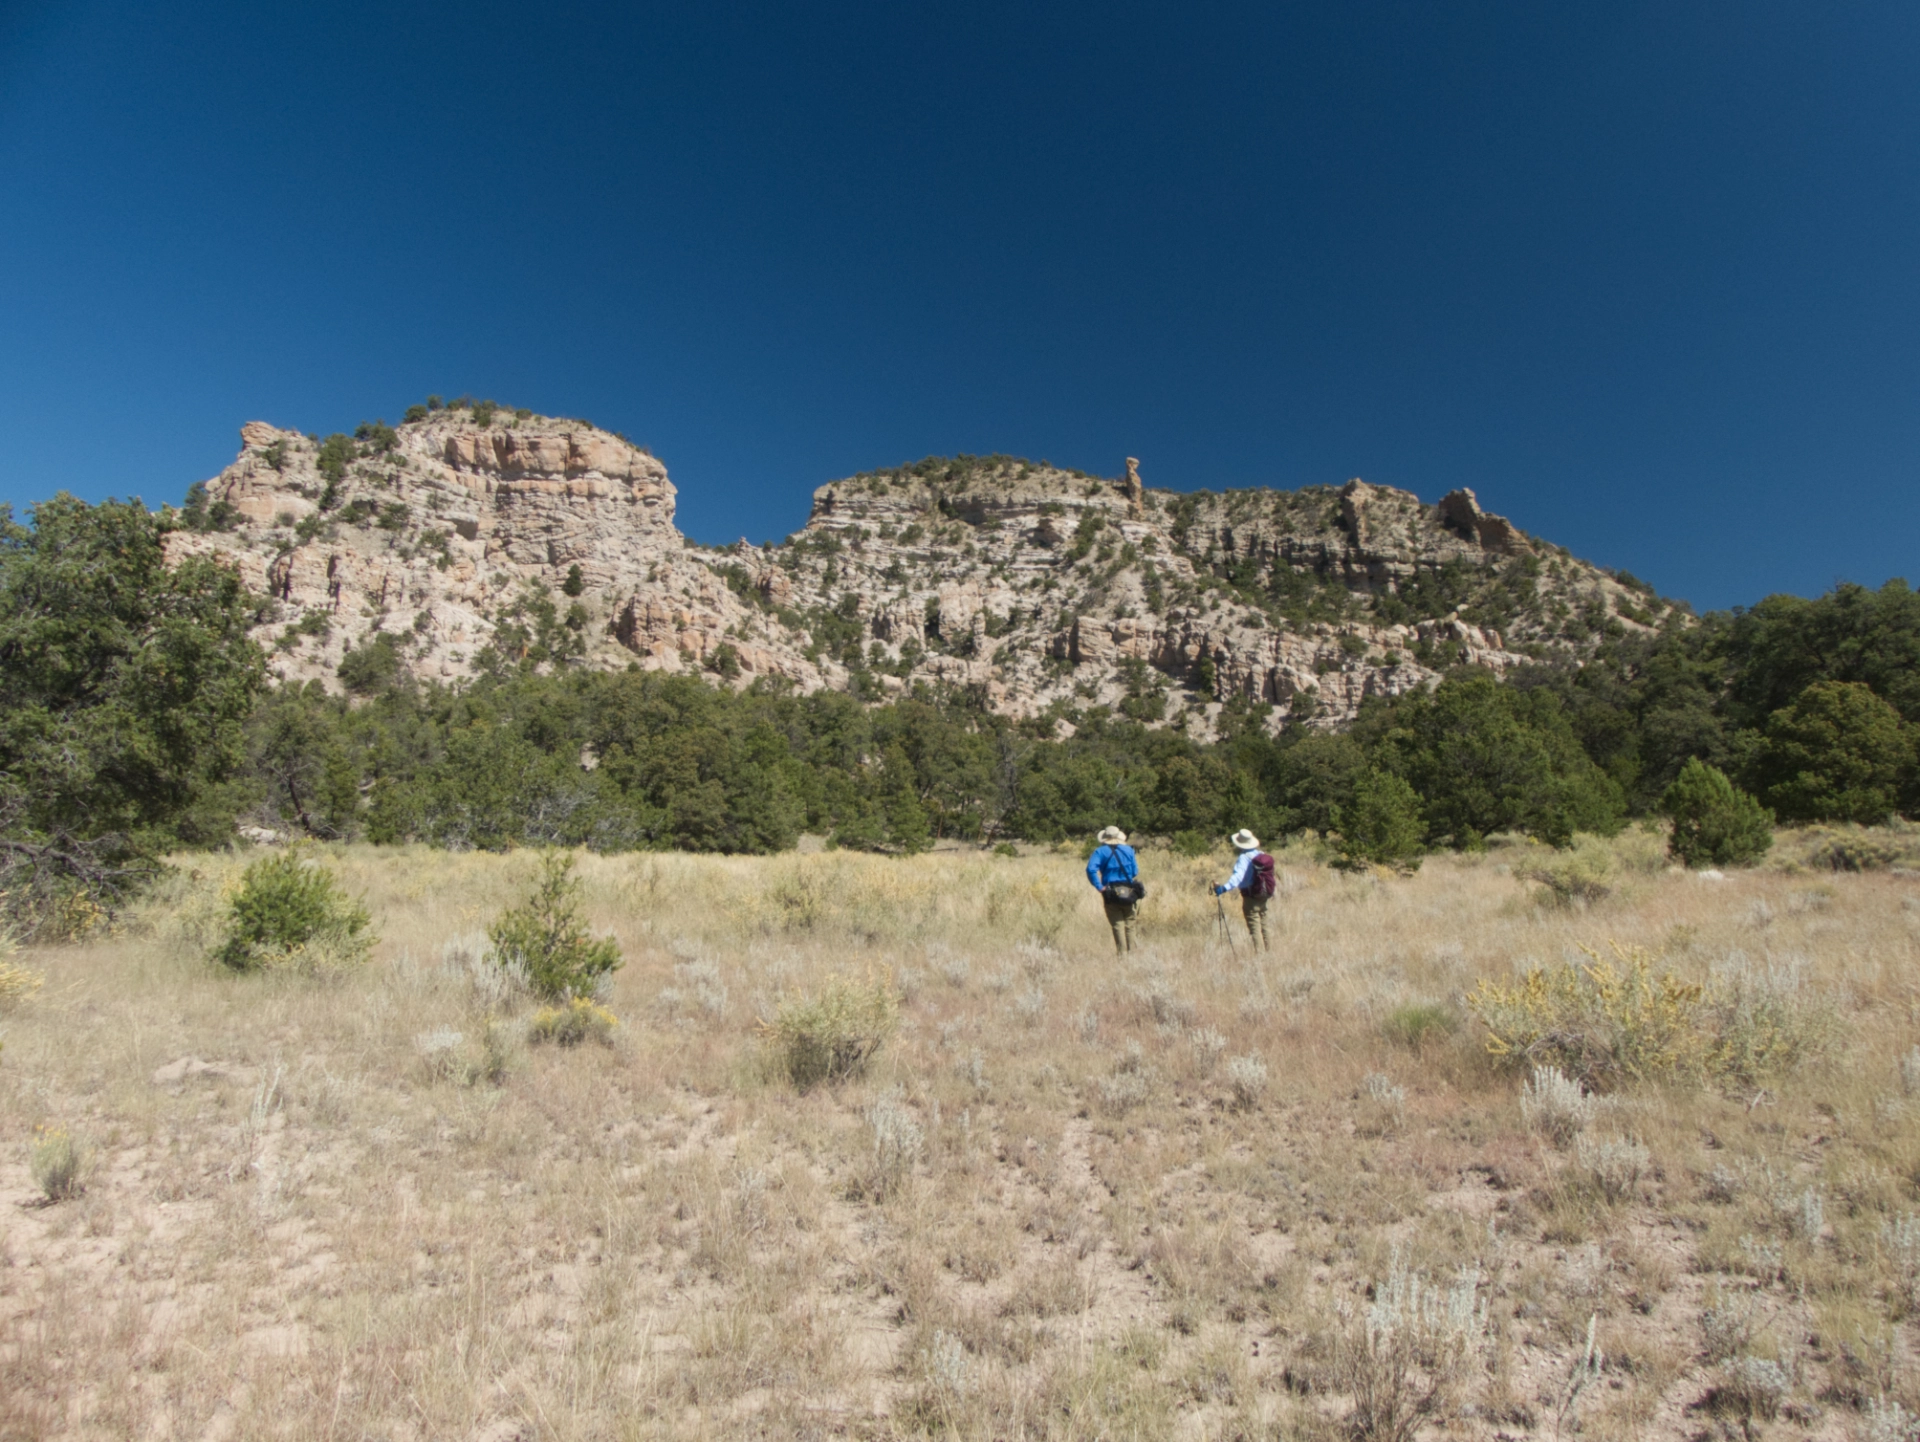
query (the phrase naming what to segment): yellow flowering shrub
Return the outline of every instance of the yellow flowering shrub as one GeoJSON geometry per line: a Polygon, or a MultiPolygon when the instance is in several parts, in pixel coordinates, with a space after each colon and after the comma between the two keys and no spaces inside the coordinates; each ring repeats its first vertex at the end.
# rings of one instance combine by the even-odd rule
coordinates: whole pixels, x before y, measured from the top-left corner
{"type": "Polygon", "coordinates": [[[43,979],[38,974],[23,966],[0,957],[0,1009],[27,998],[40,988],[43,979]]]}
{"type": "Polygon", "coordinates": [[[535,1043],[550,1042],[563,1046],[572,1046],[590,1040],[609,1045],[620,1022],[612,1011],[587,997],[574,996],[559,1004],[542,1008],[535,1013],[528,1025],[528,1040],[535,1043]]]}
{"type": "Polygon", "coordinates": [[[1481,977],[1467,1004],[1488,1030],[1487,1052],[1513,1067],[1555,1066],[1593,1091],[1641,1080],[1716,1080],[1752,1083],[1757,1077],[1795,1065],[1824,1041],[1826,1008],[1819,999],[1801,994],[1796,979],[1748,974],[1718,978],[1712,985],[1688,981],[1658,967],[1646,948],[1610,943],[1610,958],[1584,947],[1587,962],[1552,968],[1534,967],[1509,984],[1481,977]]]}

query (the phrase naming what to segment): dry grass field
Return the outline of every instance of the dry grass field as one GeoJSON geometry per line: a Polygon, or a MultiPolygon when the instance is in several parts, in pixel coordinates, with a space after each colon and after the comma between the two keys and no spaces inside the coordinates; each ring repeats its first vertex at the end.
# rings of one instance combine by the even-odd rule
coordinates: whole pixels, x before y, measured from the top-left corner
{"type": "Polygon", "coordinates": [[[1538,847],[1431,859],[1414,878],[1345,876],[1288,852],[1271,956],[1223,941],[1202,879],[1227,865],[1147,853],[1142,950],[1117,960],[1076,854],[581,858],[591,918],[626,950],[604,1000],[621,1021],[609,1044],[537,1045],[525,1032],[532,1009],[481,962],[484,926],[531,885],[537,858],[358,848],[320,853],[375,916],[373,960],[351,972],[228,974],[205,959],[245,857],[195,857],[112,936],[17,955],[45,984],[0,1013],[0,1438],[305,1439],[1390,1437],[1914,1437],[1920,1392],[1914,1309],[1920,1302],[1920,877],[1765,869],[1710,879],[1665,870],[1655,836],[1616,841],[1612,894],[1568,905],[1519,877],[1538,847]],[[1467,1002],[1478,982],[1615,956],[1614,945],[1792,1031],[1806,1058],[1583,1095],[1493,1057],[1467,1002]],[[797,1090],[762,1023],[835,976],[894,988],[899,1027],[860,1078],[797,1090]],[[62,1137],[78,1149],[71,1194],[53,1191],[62,1137]]]}

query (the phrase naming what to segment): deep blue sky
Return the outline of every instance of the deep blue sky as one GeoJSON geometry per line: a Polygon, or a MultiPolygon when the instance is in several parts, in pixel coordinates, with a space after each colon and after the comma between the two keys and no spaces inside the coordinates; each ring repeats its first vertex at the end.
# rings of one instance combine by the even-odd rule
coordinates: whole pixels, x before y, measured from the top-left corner
{"type": "Polygon", "coordinates": [[[0,499],[136,493],[157,504],[225,465],[251,417],[322,433],[461,391],[591,420],[651,445],[680,485],[682,528],[703,542],[781,536],[804,522],[810,488],[839,475],[935,453],[1007,451],[1112,475],[1132,453],[1150,484],[1183,488],[1379,481],[1433,498],[1462,483],[1523,526],[1706,607],[1920,571],[1920,5],[1907,3],[1179,4],[452,5],[0,3],[0,499]]]}

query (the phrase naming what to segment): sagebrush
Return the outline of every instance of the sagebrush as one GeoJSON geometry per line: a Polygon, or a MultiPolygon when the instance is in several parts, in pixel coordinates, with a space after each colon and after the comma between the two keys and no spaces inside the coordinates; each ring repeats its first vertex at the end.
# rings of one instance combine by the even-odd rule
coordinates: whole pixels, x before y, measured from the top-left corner
{"type": "Polygon", "coordinates": [[[82,1145],[67,1127],[42,1125],[34,1130],[29,1149],[29,1171],[36,1185],[48,1202],[63,1201],[79,1195],[82,1190],[82,1175],[85,1156],[82,1145]]]}
{"type": "Polygon", "coordinates": [[[853,1077],[863,1073],[898,1025],[899,998],[891,982],[869,978],[858,980],[835,974],[815,990],[780,1001],[773,1018],[761,1027],[788,1078],[799,1088],[853,1077]]]}

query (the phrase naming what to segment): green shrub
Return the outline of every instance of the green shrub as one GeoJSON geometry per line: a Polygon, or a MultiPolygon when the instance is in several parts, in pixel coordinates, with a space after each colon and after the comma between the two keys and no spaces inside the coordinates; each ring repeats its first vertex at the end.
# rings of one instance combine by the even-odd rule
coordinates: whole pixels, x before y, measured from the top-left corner
{"type": "Polygon", "coordinates": [[[366,640],[361,646],[346,651],[335,673],[351,694],[359,696],[378,695],[390,689],[400,676],[403,664],[395,637],[385,632],[366,640]]]}
{"type": "Polygon", "coordinates": [[[209,503],[204,482],[195,482],[189,487],[179,519],[189,530],[199,532],[232,530],[239,521],[239,511],[225,498],[209,503]]]}
{"type": "Polygon", "coordinates": [[[741,670],[738,649],[730,642],[723,642],[710,653],[706,667],[728,681],[738,678],[741,670]]]}
{"type": "Polygon", "coordinates": [[[1689,868],[1748,864],[1758,859],[1773,844],[1772,814],[1753,797],[1738,788],[1718,769],[1691,757],[1661,798],[1660,811],[1674,823],[1668,853],[1689,868]]]}
{"type": "Polygon", "coordinates": [[[283,651],[292,650],[305,638],[311,636],[324,639],[331,634],[331,621],[327,612],[315,610],[304,613],[298,621],[285,629],[275,643],[275,649],[283,651]]]}
{"type": "Polygon", "coordinates": [[[1371,768],[1355,781],[1351,803],[1333,808],[1332,817],[1338,833],[1336,841],[1337,865],[1351,871],[1374,863],[1409,872],[1418,868],[1423,850],[1425,829],[1420,798],[1408,782],[1389,772],[1371,768]]]}
{"type": "Polygon", "coordinates": [[[83,1191],[82,1178],[84,1150],[65,1127],[36,1126],[29,1149],[30,1173],[35,1183],[49,1202],[57,1202],[77,1196],[83,1191]]]}
{"type": "Polygon", "coordinates": [[[239,972],[297,960],[318,963],[345,964],[364,960],[372,944],[367,910],[344,893],[329,869],[291,849],[256,861],[248,867],[230,906],[225,937],[214,953],[215,959],[239,972]]]}
{"type": "Polygon", "coordinates": [[[585,579],[582,569],[576,562],[569,566],[562,585],[562,592],[569,597],[580,597],[585,591],[585,579]]]}
{"type": "Polygon", "coordinates": [[[374,421],[360,423],[354,434],[356,440],[366,444],[373,454],[383,454],[391,452],[397,448],[398,440],[397,433],[380,418],[374,421]]]}
{"type": "Polygon", "coordinates": [[[348,466],[358,457],[358,450],[351,438],[341,433],[333,433],[320,443],[316,456],[316,469],[330,484],[329,491],[345,480],[348,466]]]}
{"type": "Polygon", "coordinates": [[[1414,1050],[1420,1049],[1430,1037],[1446,1037],[1458,1029],[1460,1019],[1453,1009],[1441,1003],[1415,1002],[1402,1005],[1391,1012],[1382,1024],[1382,1030],[1390,1040],[1414,1050]]]}
{"type": "Polygon", "coordinates": [[[772,1045],[783,1070],[795,1086],[803,1090],[820,1082],[834,1082],[862,1074],[898,1025],[898,998],[889,984],[872,980],[856,981],[835,974],[813,993],[782,1000],[772,1021],[764,1024],[761,1031],[772,1045]]]}
{"type": "Polygon", "coordinates": [[[1860,872],[1890,868],[1903,859],[1898,845],[1886,839],[1860,834],[1837,836],[1815,852],[1813,859],[1830,870],[1860,872]]]}
{"type": "Polygon", "coordinates": [[[1866,872],[1898,866],[1920,867],[1920,828],[1897,821],[1884,828],[1836,827],[1814,827],[1794,839],[1794,853],[1789,865],[1846,872],[1866,872]]]}
{"type": "Polygon", "coordinates": [[[523,967],[533,989],[547,997],[564,998],[590,993],[600,978],[622,965],[621,949],[612,937],[591,937],[580,909],[581,880],[573,874],[574,856],[563,852],[549,852],[541,857],[541,877],[525,905],[505,911],[487,932],[501,965],[523,967]]]}
{"type": "Polygon", "coordinates": [[[1578,906],[1600,901],[1612,893],[1617,861],[1610,847],[1600,838],[1582,835],[1573,847],[1561,852],[1549,852],[1540,859],[1515,865],[1512,872],[1519,880],[1536,882],[1546,888],[1545,897],[1558,906],[1578,906]]]}
{"type": "Polygon", "coordinates": [[[528,1040],[537,1043],[549,1042],[563,1046],[573,1046],[589,1040],[610,1046],[619,1021],[612,1011],[584,996],[572,996],[557,1006],[545,1007],[536,1012],[528,1025],[528,1040]]]}

